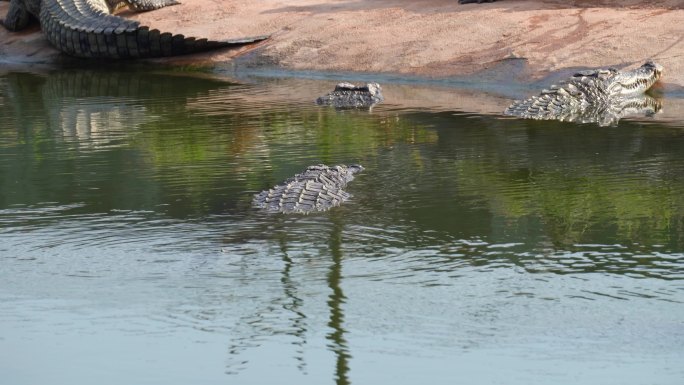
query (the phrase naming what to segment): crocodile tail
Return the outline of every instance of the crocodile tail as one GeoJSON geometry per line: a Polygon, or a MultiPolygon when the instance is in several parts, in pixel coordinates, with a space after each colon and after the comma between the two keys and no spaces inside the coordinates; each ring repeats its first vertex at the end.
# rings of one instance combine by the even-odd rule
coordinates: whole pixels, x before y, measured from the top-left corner
{"type": "Polygon", "coordinates": [[[84,58],[128,59],[174,56],[207,51],[221,48],[238,47],[264,40],[268,36],[258,36],[239,39],[218,41],[189,37],[179,34],[163,33],[158,30],[143,26],[138,22],[109,14],[105,3],[99,4],[93,0],[43,0],[40,17],[41,26],[51,44],[61,51],[72,56],[84,58]]]}

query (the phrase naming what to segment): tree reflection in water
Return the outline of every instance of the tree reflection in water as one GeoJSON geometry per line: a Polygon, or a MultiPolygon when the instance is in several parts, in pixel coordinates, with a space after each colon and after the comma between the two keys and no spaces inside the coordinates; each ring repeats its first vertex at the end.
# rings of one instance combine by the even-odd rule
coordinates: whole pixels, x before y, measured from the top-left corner
{"type": "Polygon", "coordinates": [[[344,305],[346,298],[341,287],[342,275],[342,263],[343,259],[342,250],[342,234],[343,226],[341,218],[333,218],[333,226],[330,236],[329,245],[332,261],[328,275],[328,283],[331,293],[327,302],[330,310],[330,317],[328,325],[333,330],[326,336],[330,341],[330,348],[335,353],[336,359],[336,383],[339,385],[346,385],[350,383],[348,376],[350,354],[345,337],[343,305],[344,305]]]}

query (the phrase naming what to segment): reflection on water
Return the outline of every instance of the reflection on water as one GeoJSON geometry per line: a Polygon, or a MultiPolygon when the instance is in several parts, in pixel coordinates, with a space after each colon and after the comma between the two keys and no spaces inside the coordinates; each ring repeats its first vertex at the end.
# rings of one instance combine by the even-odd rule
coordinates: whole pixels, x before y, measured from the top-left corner
{"type": "Polygon", "coordinates": [[[349,369],[349,362],[350,356],[343,326],[344,322],[344,315],[341,307],[345,301],[345,297],[341,287],[342,271],[342,224],[336,222],[331,233],[329,244],[332,262],[328,276],[328,282],[331,293],[329,297],[328,305],[330,309],[330,319],[328,325],[332,330],[327,336],[330,340],[332,344],[331,348],[334,352],[336,357],[335,374],[336,384],[341,385],[345,385],[350,383],[348,375],[349,369]]]}
{"type": "Polygon", "coordinates": [[[387,103],[368,111],[341,111],[314,106],[312,101],[331,84],[303,79],[282,79],[238,84],[208,78],[104,71],[69,71],[52,74],[9,74],[0,78],[0,281],[0,371],[12,384],[57,383],[131,383],[225,383],[414,383],[429,377],[432,383],[584,383],[600,377],[614,384],[673,383],[682,378],[684,335],[684,126],[670,115],[670,122],[622,120],[618,127],[518,120],[457,112],[458,107],[429,110],[430,98],[445,91],[387,85],[387,103]],[[354,195],[348,204],[325,213],[287,216],[263,214],[250,208],[252,195],[316,163],[361,163],[366,169],[348,189],[354,195]],[[410,95],[394,105],[392,95],[410,95]],[[79,372],[64,372],[63,367],[83,367],[79,372]]]}

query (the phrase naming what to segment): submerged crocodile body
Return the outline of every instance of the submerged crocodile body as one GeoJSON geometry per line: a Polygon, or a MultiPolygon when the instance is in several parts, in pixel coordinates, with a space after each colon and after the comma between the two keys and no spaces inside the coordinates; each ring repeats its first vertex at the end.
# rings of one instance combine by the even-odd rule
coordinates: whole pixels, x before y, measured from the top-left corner
{"type": "Polygon", "coordinates": [[[319,211],[324,211],[337,206],[349,199],[351,195],[343,190],[348,182],[354,180],[354,174],[362,171],[363,167],[359,165],[344,165],[328,166],[321,164],[310,166],[303,172],[268,190],[263,191],[255,195],[253,201],[253,206],[267,212],[278,213],[309,213],[319,211]]]}
{"type": "Polygon", "coordinates": [[[326,95],[320,97],[315,101],[319,105],[329,105],[338,108],[369,108],[378,103],[382,102],[384,98],[382,94],[382,89],[378,83],[368,83],[364,86],[359,86],[349,83],[344,82],[336,85],[335,90],[326,95]]]}
{"type": "Polygon", "coordinates": [[[577,73],[568,80],[543,91],[538,95],[525,100],[516,101],[504,111],[504,114],[532,119],[547,120],[552,119],[584,123],[595,122],[602,126],[616,125],[620,118],[630,115],[652,115],[660,110],[660,102],[644,93],[659,80],[662,75],[663,67],[653,61],[648,61],[640,67],[630,71],[621,72],[613,68],[584,71],[577,73]]]}
{"type": "Polygon", "coordinates": [[[174,0],[10,0],[10,5],[7,15],[2,24],[11,31],[17,31],[26,27],[33,17],[38,20],[45,35],[50,43],[62,52],[75,57],[91,58],[125,59],[148,58],[181,55],[228,47],[236,47],[264,40],[267,36],[260,36],[237,39],[217,41],[184,36],[179,34],[163,33],[158,30],[143,26],[138,21],[121,18],[110,13],[125,5],[136,11],[148,11],[179,3],[174,0]]]}

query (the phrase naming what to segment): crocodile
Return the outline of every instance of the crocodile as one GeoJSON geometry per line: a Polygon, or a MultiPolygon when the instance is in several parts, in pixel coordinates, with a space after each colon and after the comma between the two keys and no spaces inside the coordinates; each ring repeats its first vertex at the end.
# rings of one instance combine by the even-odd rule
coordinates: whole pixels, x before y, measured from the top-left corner
{"type": "Polygon", "coordinates": [[[459,0],[459,4],[479,3],[485,3],[497,1],[495,0],[459,0]]]}
{"type": "Polygon", "coordinates": [[[305,171],[294,176],[268,190],[263,191],[255,195],[253,199],[253,207],[272,213],[301,213],[305,214],[326,211],[341,204],[349,199],[351,195],[343,190],[349,182],[354,179],[354,174],[361,172],[364,168],[359,164],[327,166],[323,164],[308,166],[305,171]]]}
{"type": "Polygon", "coordinates": [[[660,110],[660,102],[644,93],[649,89],[661,78],[663,70],[662,66],[650,60],[641,66],[630,71],[621,72],[613,68],[582,71],[575,74],[569,79],[559,84],[543,90],[540,95],[524,100],[517,100],[504,111],[505,115],[515,116],[529,119],[570,121],[583,123],[594,122],[602,126],[614,125],[623,117],[637,114],[652,115],[660,110]]]}
{"type": "Polygon", "coordinates": [[[173,56],[206,51],[221,48],[238,47],[264,40],[269,36],[257,36],[226,40],[210,40],[203,38],[186,37],[181,34],[173,34],[141,25],[139,22],[111,14],[120,8],[126,6],[135,11],[148,11],[180,3],[173,0],[11,0],[5,19],[0,21],[9,31],[19,31],[29,25],[32,19],[37,19],[46,38],[53,46],[63,53],[80,58],[131,59],[173,56]]]}
{"type": "Polygon", "coordinates": [[[321,105],[328,105],[337,108],[369,108],[384,100],[381,87],[378,83],[368,83],[364,86],[359,86],[349,83],[344,82],[336,84],[335,90],[328,94],[317,98],[316,104],[321,105]]]}

